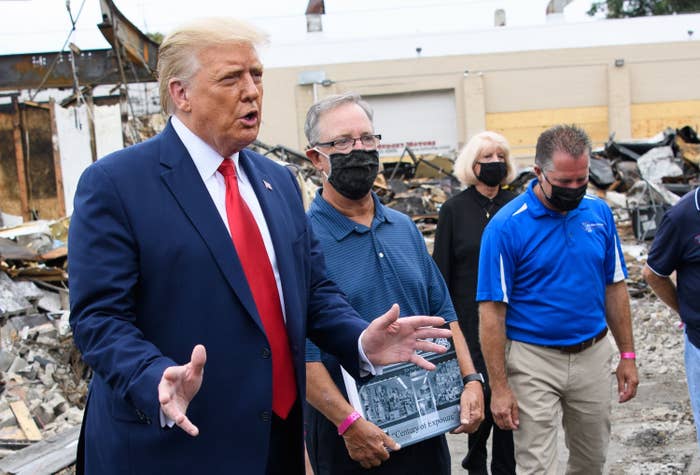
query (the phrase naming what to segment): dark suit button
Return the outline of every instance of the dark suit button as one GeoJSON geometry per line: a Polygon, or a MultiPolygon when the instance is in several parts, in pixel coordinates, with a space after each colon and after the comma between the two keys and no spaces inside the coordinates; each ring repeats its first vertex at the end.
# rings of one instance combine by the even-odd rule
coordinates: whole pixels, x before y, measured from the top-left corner
{"type": "Polygon", "coordinates": [[[148,424],[152,423],[151,422],[150,418],[145,415],[141,410],[136,410],[136,414],[138,419],[141,423],[148,424]]]}
{"type": "Polygon", "coordinates": [[[263,422],[269,422],[271,419],[271,413],[268,411],[263,411],[260,413],[260,417],[263,422]]]}
{"type": "Polygon", "coordinates": [[[266,359],[269,358],[270,358],[271,354],[270,348],[264,347],[262,351],[262,357],[266,359]]]}

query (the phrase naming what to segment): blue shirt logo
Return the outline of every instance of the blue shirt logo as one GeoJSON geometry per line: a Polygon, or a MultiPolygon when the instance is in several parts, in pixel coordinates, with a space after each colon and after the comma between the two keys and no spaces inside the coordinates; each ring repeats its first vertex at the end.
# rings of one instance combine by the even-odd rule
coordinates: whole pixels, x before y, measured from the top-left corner
{"type": "Polygon", "coordinates": [[[580,224],[586,232],[591,233],[593,232],[595,228],[601,227],[605,227],[604,223],[598,222],[592,222],[584,221],[580,224]]]}

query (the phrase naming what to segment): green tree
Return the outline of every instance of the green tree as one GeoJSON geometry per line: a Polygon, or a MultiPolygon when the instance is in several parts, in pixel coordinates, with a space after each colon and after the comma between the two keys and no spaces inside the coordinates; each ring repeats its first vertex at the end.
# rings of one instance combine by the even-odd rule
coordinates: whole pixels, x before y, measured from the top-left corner
{"type": "Polygon", "coordinates": [[[587,15],[593,16],[599,13],[604,13],[607,18],[620,18],[659,15],[665,15],[677,13],[693,13],[700,12],[700,0],[605,0],[605,1],[593,1],[587,15]]]}
{"type": "Polygon", "coordinates": [[[147,36],[153,41],[159,44],[161,43],[164,38],[163,34],[159,32],[152,32],[150,33],[146,33],[147,36]]]}

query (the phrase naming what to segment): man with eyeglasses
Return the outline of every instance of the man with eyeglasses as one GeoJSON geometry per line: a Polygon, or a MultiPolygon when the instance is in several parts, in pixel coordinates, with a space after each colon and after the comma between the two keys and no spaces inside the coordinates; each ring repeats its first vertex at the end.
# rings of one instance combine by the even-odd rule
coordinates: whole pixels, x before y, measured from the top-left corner
{"type": "Polygon", "coordinates": [[[542,132],[537,142],[534,169],[537,177],[525,192],[505,205],[487,226],[482,238],[476,300],[480,302],[480,330],[481,346],[490,379],[492,415],[500,429],[513,430],[517,474],[557,473],[556,427],[561,416],[569,453],[567,474],[601,474],[604,467],[610,435],[612,345],[606,336],[609,328],[621,353],[616,372],[619,402],[626,402],[635,396],[638,383],[629,301],[625,280],[627,273],[612,213],[603,200],[586,194],[589,170],[590,141],[585,131],[575,126],[559,125],[542,132]]]}
{"type": "MultiPolygon", "coordinates": [[[[476,376],[467,345],[458,325],[448,290],[439,271],[427,251],[422,236],[408,216],[382,205],[371,189],[379,170],[378,146],[382,136],[374,132],[371,107],[356,94],[349,93],[326,98],[313,105],[307,113],[305,133],[310,145],[306,153],[323,177],[323,184],[308,211],[312,226],[324,252],[328,274],[338,285],[361,316],[368,319],[378,310],[386,311],[392,304],[399,304],[401,315],[426,314],[443,316],[450,324],[462,374],[470,377],[461,396],[461,424],[454,432],[474,432],[483,418],[483,395],[481,383],[476,376]]],[[[356,415],[348,400],[338,361],[307,342],[307,401],[311,404],[307,416],[307,447],[315,475],[370,473],[393,474],[449,474],[451,466],[449,452],[444,435],[439,436],[402,448],[376,425],[356,415]]]]}

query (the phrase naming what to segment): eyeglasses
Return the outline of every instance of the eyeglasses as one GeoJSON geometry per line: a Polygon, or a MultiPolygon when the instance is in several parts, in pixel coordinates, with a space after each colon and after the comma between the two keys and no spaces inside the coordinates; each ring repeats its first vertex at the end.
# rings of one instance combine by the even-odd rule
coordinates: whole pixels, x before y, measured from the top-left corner
{"type": "Polygon", "coordinates": [[[347,137],[342,137],[332,141],[326,142],[319,142],[315,144],[315,146],[330,147],[340,151],[347,151],[351,149],[355,146],[356,141],[360,141],[363,146],[370,149],[376,148],[381,140],[381,134],[376,134],[372,135],[369,134],[363,135],[357,138],[347,137]]]}

